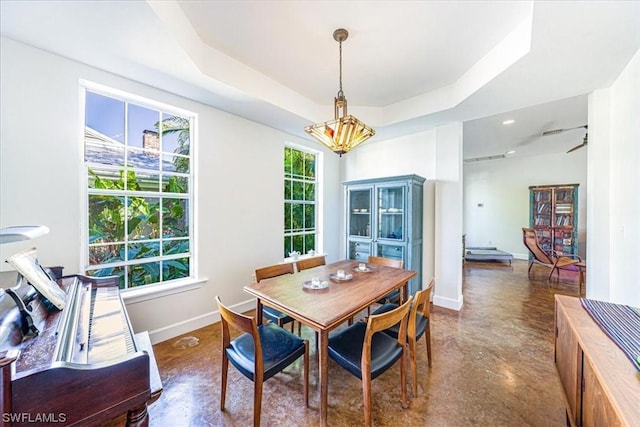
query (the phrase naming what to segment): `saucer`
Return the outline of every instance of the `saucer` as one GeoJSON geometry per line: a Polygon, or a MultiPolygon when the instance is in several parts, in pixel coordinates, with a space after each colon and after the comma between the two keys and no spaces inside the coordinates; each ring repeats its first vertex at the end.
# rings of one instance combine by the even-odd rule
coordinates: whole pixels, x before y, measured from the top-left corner
{"type": "Polygon", "coordinates": [[[367,273],[375,271],[375,269],[369,266],[365,267],[367,268],[363,270],[358,267],[360,266],[354,266],[353,269],[353,271],[363,273],[367,273]]]}
{"type": "Polygon", "coordinates": [[[339,282],[348,281],[352,280],[353,276],[352,274],[347,274],[345,275],[341,278],[336,275],[338,274],[332,274],[334,273],[330,274],[329,273],[329,278],[334,281],[339,282]]]}
{"type": "Polygon", "coordinates": [[[308,280],[310,281],[304,281],[302,285],[303,285],[304,288],[309,289],[322,289],[327,288],[329,284],[328,281],[321,281],[317,284],[313,284],[312,281],[308,280]]]}

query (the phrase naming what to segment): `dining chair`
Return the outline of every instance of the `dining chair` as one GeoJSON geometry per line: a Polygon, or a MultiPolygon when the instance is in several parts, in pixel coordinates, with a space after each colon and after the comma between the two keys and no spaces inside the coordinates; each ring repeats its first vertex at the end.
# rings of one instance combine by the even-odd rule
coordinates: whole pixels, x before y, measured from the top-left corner
{"type": "MultiPolygon", "coordinates": [[[[382,265],[401,269],[404,268],[404,264],[403,260],[374,256],[368,256],[368,264],[382,265]]],[[[400,300],[400,290],[394,290],[376,302],[379,304],[392,303],[398,304],[400,300]]],[[[370,307],[368,307],[368,316],[370,313],[370,307]]]]}
{"type": "MultiPolygon", "coordinates": [[[[431,343],[430,300],[434,285],[434,279],[432,279],[426,288],[416,291],[408,318],[407,337],[409,347],[414,395],[416,397],[418,392],[417,385],[417,343],[424,334],[425,337],[428,362],[428,368],[432,367],[431,343]]],[[[375,310],[373,315],[381,314],[397,308],[398,304],[386,304],[375,310]]],[[[384,332],[394,338],[398,337],[400,333],[400,325],[396,324],[385,330],[384,332]]]]}
{"type": "MultiPolygon", "coordinates": [[[[294,273],[294,267],[292,263],[283,263],[259,268],[255,270],[255,278],[256,282],[275,277],[294,273]]],[[[270,321],[275,323],[279,326],[283,327],[284,324],[291,323],[291,332],[294,332],[294,319],[291,317],[271,307],[263,306],[263,317],[270,321]]],[[[298,329],[298,334],[300,334],[300,325],[298,329]]]]}
{"type": "Polygon", "coordinates": [[[402,393],[401,402],[404,409],[408,406],[406,388],[406,339],[393,338],[382,331],[400,322],[400,337],[405,336],[407,328],[407,319],[411,300],[410,296],[406,303],[382,314],[369,316],[366,324],[362,322],[357,322],[329,338],[328,351],[330,357],[349,372],[362,380],[364,406],[365,426],[372,426],[371,403],[371,381],[383,373],[399,360],[401,365],[401,387],[402,393]]]}
{"type": "Polygon", "coordinates": [[[216,295],[216,299],[221,317],[222,333],[222,372],[220,410],[225,411],[227,375],[229,361],[246,377],[254,382],[254,426],[258,427],[260,422],[263,382],[280,372],[300,357],[304,355],[304,393],[306,407],[308,406],[309,388],[309,347],[308,342],[274,323],[268,323],[257,326],[255,318],[236,313],[221,303],[220,297],[216,295]],[[244,333],[232,340],[230,338],[230,326],[244,333]]]}
{"type": "Polygon", "coordinates": [[[579,267],[575,265],[583,262],[582,258],[577,255],[569,254],[559,254],[554,250],[547,252],[539,245],[535,230],[531,228],[527,228],[523,227],[523,242],[531,254],[528,272],[529,276],[533,265],[538,264],[551,268],[547,281],[550,280],[554,272],[556,272],[559,280],[559,270],[562,269],[566,270],[579,271],[579,267]]]}
{"type": "Polygon", "coordinates": [[[301,259],[296,262],[296,267],[298,272],[307,269],[313,268],[319,266],[326,265],[326,256],[322,255],[323,256],[318,256],[307,258],[301,259]]]}

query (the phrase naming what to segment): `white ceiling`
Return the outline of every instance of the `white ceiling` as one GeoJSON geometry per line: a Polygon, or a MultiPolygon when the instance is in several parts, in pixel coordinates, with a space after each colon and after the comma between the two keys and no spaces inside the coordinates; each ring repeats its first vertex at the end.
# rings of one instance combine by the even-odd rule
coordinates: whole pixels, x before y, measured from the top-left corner
{"type": "Polygon", "coordinates": [[[640,1],[515,1],[348,1],[129,1],[39,2],[2,0],[0,6],[2,35],[219,108],[308,139],[302,128],[308,124],[333,118],[332,100],[338,89],[338,44],[331,36],[336,28],[345,27],[351,35],[343,44],[343,88],[349,103],[349,112],[377,130],[371,142],[422,131],[452,121],[464,121],[464,158],[499,154],[515,148],[519,155],[565,151],[581,142],[583,128],[544,138],[535,137],[545,130],[586,125],[588,92],[610,85],[640,46],[640,1]],[[512,126],[501,126],[506,117],[517,120],[512,126]]]}
{"type": "Polygon", "coordinates": [[[181,2],[180,6],[202,40],[207,44],[242,62],[319,104],[327,104],[338,89],[339,66],[339,45],[332,37],[333,29],[345,27],[349,32],[349,38],[343,44],[343,82],[345,91],[356,105],[385,106],[453,83],[527,17],[531,6],[526,2],[399,2],[342,2],[337,9],[335,2],[317,2],[310,6],[308,2],[216,2],[181,2]]]}

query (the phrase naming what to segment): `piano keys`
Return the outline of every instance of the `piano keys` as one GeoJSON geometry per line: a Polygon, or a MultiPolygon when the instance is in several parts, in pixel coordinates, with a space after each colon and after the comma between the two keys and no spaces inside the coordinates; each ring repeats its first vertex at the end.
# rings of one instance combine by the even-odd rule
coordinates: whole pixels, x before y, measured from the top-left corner
{"type": "Polygon", "coordinates": [[[67,295],[65,308],[61,311],[52,306],[23,279],[12,289],[30,310],[33,324],[38,331],[36,337],[25,328],[26,321],[14,301],[5,293],[0,292],[0,379],[2,389],[0,408],[3,414],[13,414],[0,418],[0,426],[16,426],[27,425],[37,417],[62,417],[65,425],[99,425],[127,413],[127,426],[148,426],[147,405],[158,399],[162,391],[162,385],[149,338],[146,332],[134,334],[115,278],[104,279],[75,275],[60,278],[57,282],[67,295]]]}

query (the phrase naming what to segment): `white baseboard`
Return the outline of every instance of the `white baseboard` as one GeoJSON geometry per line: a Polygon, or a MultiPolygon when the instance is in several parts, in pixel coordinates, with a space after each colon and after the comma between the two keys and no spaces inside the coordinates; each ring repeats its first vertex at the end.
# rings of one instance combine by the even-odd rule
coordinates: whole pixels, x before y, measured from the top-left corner
{"type": "Polygon", "coordinates": [[[461,294],[459,300],[456,300],[439,296],[435,294],[432,299],[433,304],[441,307],[458,311],[462,308],[463,302],[463,297],[461,294]]]}
{"type": "Polygon", "coordinates": [[[515,253],[511,255],[513,255],[514,259],[523,260],[524,260],[528,261],[529,257],[529,255],[528,253],[520,254],[515,254],[515,253]]]}
{"type": "MultiPolygon", "coordinates": [[[[208,326],[220,321],[220,312],[217,310],[167,326],[154,330],[149,332],[150,339],[152,344],[156,344],[176,337],[178,336],[203,327],[208,326]]],[[[252,310],[256,308],[256,303],[255,299],[252,299],[230,306],[233,310],[241,313],[252,310]]]]}

